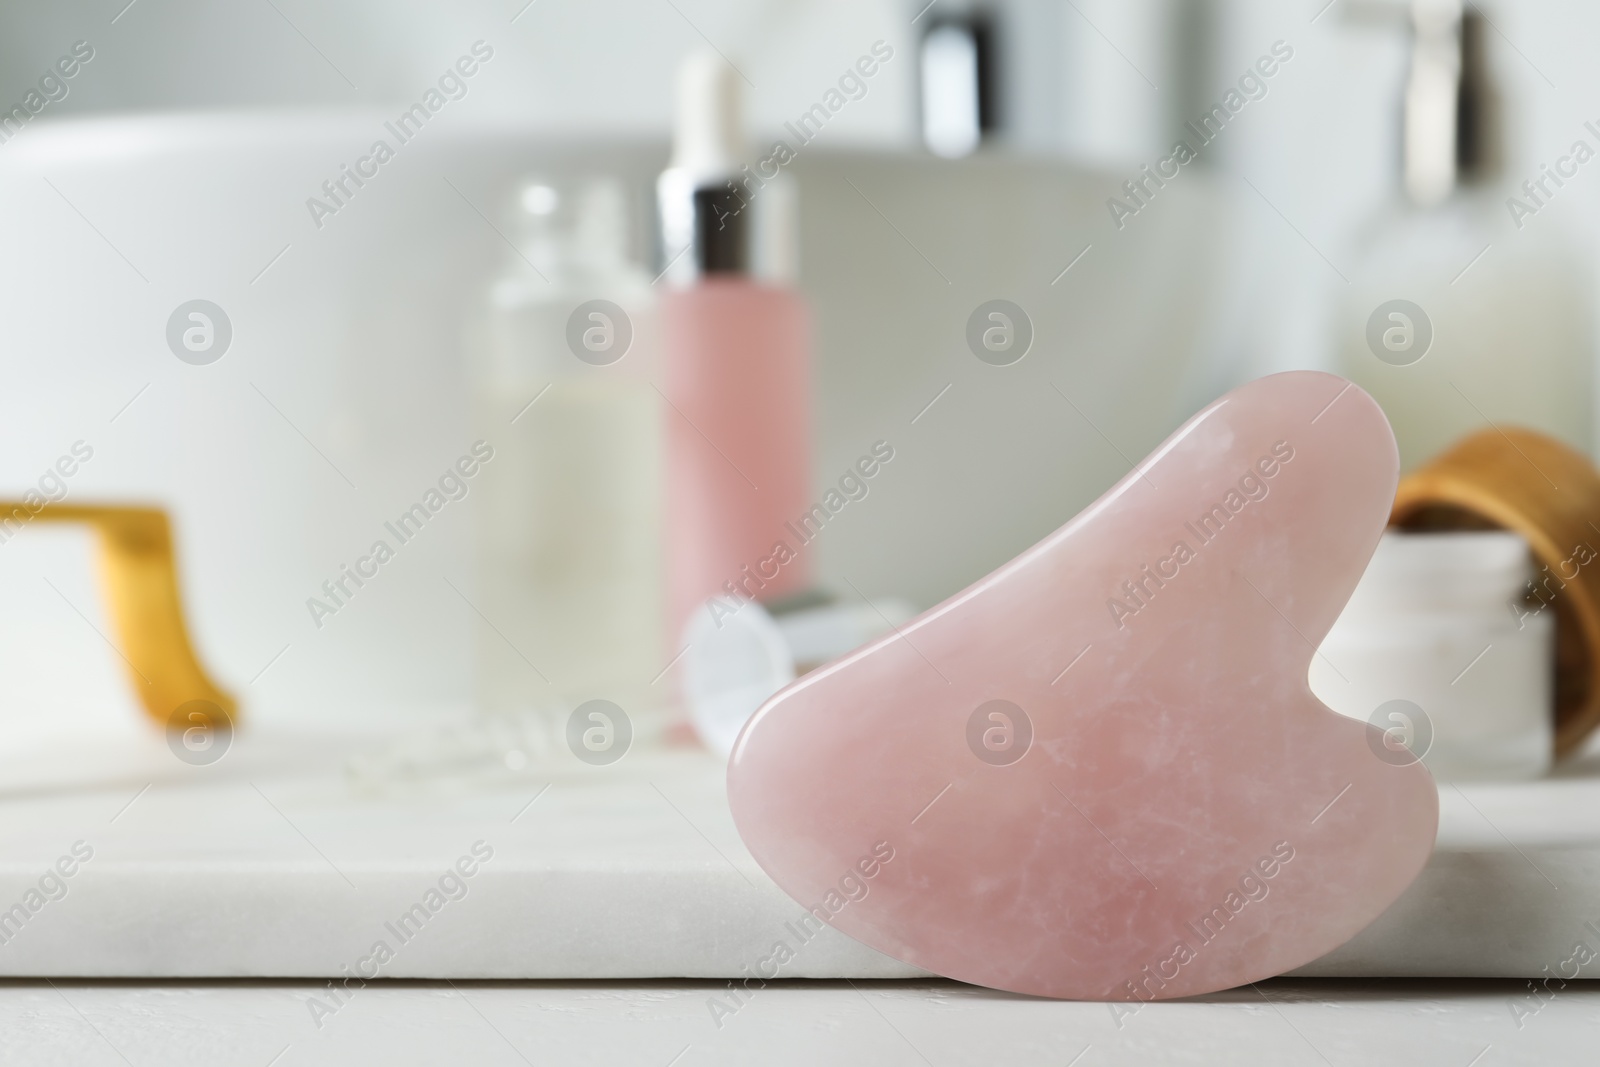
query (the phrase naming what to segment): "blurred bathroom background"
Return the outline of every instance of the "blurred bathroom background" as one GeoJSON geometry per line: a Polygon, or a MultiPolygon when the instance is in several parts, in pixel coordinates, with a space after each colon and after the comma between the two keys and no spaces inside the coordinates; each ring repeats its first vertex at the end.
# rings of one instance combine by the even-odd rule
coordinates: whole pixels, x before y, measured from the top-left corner
{"type": "MultiPolygon", "coordinates": [[[[1442,60],[1472,64],[1472,100],[1416,77],[1431,5],[1387,0],[510,0],[434,4],[109,0],[0,8],[0,106],[23,100],[80,41],[93,52],[0,147],[7,238],[0,245],[0,358],[8,410],[0,425],[0,495],[18,497],[79,440],[94,453],[69,480],[70,501],[157,502],[174,515],[189,626],[202,656],[258,725],[352,730],[433,722],[474,708],[482,643],[500,640],[479,606],[494,593],[474,530],[477,484],[327,618],[306,606],[476,441],[481,338],[495,281],[531,254],[526,187],[612,178],[622,246],[647,287],[666,284],[653,183],[669,159],[675,70],[689,54],[712,49],[738,70],[752,155],[760,155],[881,41],[893,54],[794,156],[797,286],[812,310],[814,499],[881,440],[895,457],[816,540],[815,584],[843,598],[899,599],[921,610],[961,589],[1074,516],[1191,413],[1233,385],[1267,372],[1310,366],[1354,375],[1387,405],[1410,467],[1458,435],[1502,419],[1547,430],[1592,454],[1597,166],[1573,157],[1577,140],[1600,148],[1600,73],[1585,49],[1600,36],[1600,9],[1571,0],[1468,4],[1469,45],[1442,60]],[[1461,373],[1422,392],[1391,377],[1366,344],[1367,315],[1391,298],[1425,307],[1436,355],[1459,347],[1461,373]],[[482,60],[454,98],[330,214],[319,218],[306,204],[466,54],[482,60]],[[965,340],[969,315],[994,298],[1024,308],[1034,335],[1026,358],[1003,369],[975,359],[965,340]],[[225,310],[233,335],[223,358],[203,367],[175,360],[165,332],[175,307],[200,298],[225,310]],[[1180,137],[1199,147],[1153,180],[1180,137]]],[[[52,527],[0,544],[0,742],[128,735],[144,729],[96,591],[86,532],[52,527]]],[[[677,645],[660,639],[662,671],[677,645]]]]}

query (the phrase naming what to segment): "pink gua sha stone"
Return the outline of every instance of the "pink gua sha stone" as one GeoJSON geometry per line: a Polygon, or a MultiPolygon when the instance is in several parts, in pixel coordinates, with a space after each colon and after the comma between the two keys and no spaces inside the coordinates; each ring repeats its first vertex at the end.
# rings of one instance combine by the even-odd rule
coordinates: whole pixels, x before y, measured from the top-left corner
{"type": "Polygon", "coordinates": [[[1331,712],[1309,692],[1308,665],[1370,560],[1389,513],[1399,473],[1395,440],[1378,405],[1358,387],[1329,374],[1290,371],[1241,386],[1195,416],[1092,506],[1016,559],[888,636],[802,678],[769,700],[746,725],[729,760],[728,791],[740,835],[767,874],[817,918],[895,958],[964,982],[1053,998],[1146,1000],[1201,994],[1270,977],[1322,957],[1368,925],[1410,885],[1432,851],[1437,823],[1437,789],[1424,766],[1386,751],[1378,728],[1331,712]]]}

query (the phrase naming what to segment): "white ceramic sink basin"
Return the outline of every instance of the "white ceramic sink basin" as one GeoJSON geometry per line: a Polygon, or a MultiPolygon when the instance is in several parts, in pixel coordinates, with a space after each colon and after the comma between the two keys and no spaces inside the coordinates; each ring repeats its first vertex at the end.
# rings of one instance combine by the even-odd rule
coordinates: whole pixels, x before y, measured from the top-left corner
{"type": "MultiPolygon", "coordinates": [[[[443,516],[350,610],[319,630],[304,604],[325,578],[468,442],[463,329],[508,250],[501,231],[519,177],[561,169],[630,175],[642,206],[665,145],[551,142],[514,128],[469,126],[446,114],[401,148],[335,215],[315,221],[305,202],[383,132],[383,114],[218,114],[36,123],[0,152],[0,195],[8,210],[0,282],[7,297],[0,352],[11,405],[0,429],[0,490],[21,490],[80,438],[96,452],[71,483],[72,498],[153,500],[174,511],[190,620],[204,658],[261,724],[378,724],[468,704],[472,613],[443,579],[471,586],[469,510],[443,516]],[[234,327],[230,350],[209,367],[181,363],[166,346],[166,321],[179,304],[200,297],[222,306],[234,327]]],[[[1123,232],[1110,226],[1103,203],[1119,179],[1043,161],[828,154],[809,147],[793,165],[801,194],[801,275],[816,317],[816,476],[821,486],[878,438],[896,446],[893,474],[819,542],[822,581],[841,591],[935,603],[1022,550],[1093,500],[1188,413],[1184,391],[1218,246],[1216,202],[1203,174],[1189,176],[1123,232]],[[1011,368],[981,364],[964,344],[965,321],[979,302],[1000,297],[1019,303],[1034,321],[1033,350],[1011,368]]],[[[0,557],[0,592],[11,605],[40,605],[0,627],[0,668],[16,701],[0,711],[0,739],[18,715],[76,724],[90,735],[133,726],[114,653],[84,622],[102,625],[79,544],[46,550],[37,530],[0,557]]]]}

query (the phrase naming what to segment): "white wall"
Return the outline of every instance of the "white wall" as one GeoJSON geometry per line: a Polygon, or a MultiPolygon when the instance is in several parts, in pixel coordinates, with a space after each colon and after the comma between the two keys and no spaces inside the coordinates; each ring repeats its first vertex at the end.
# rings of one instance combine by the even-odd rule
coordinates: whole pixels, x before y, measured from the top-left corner
{"type": "MultiPolygon", "coordinates": [[[[111,22],[126,0],[7,7],[0,11],[0,100],[17,99],[60,53],[79,38],[91,42],[97,56],[60,106],[62,112],[322,105],[353,109],[415,99],[473,40],[484,39],[500,52],[501,78],[482,113],[556,132],[594,136],[665,135],[670,119],[672,73],[681,56],[708,43],[728,56],[750,80],[749,113],[756,129],[772,129],[808,106],[875,40],[910,41],[912,16],[898,0],[542,0],[455,0],[448,4],[378,0],[294,0],[221,4],[206,0],[140,0],[111,22]]],[[[904,63],[829,129],[829,137],[842,142],[904,143],[913,131],[912,65],[904,63]]]]}

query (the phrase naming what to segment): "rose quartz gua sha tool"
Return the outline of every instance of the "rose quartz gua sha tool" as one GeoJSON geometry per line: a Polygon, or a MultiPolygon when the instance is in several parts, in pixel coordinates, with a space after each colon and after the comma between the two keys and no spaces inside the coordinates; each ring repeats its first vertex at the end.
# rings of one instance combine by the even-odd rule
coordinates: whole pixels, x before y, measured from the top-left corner
{"type": "Polygon", "coordinates": [[[772,698],[748,723],[731,756],[727,785],[739,833],[765,871],[812,915],[888,955],[958,980],[1029,994],[1076,999],[1160,999],[1205,993],[1269,977],[1317,959],[1363,929],[1409,886],[1431,853],[1437,822],[1437,790],[1424,766],[1386,746],[1378,728],[1332,713],[1309,692],[1308,665],[1371,557],[1395,497],[1398,453],[1380,407],[1359,388],[1329,374],[1290,371],[1233,390],[1193,418],[1092,506],[1013,561],[884,638],[804,677],[772,698]]]}

